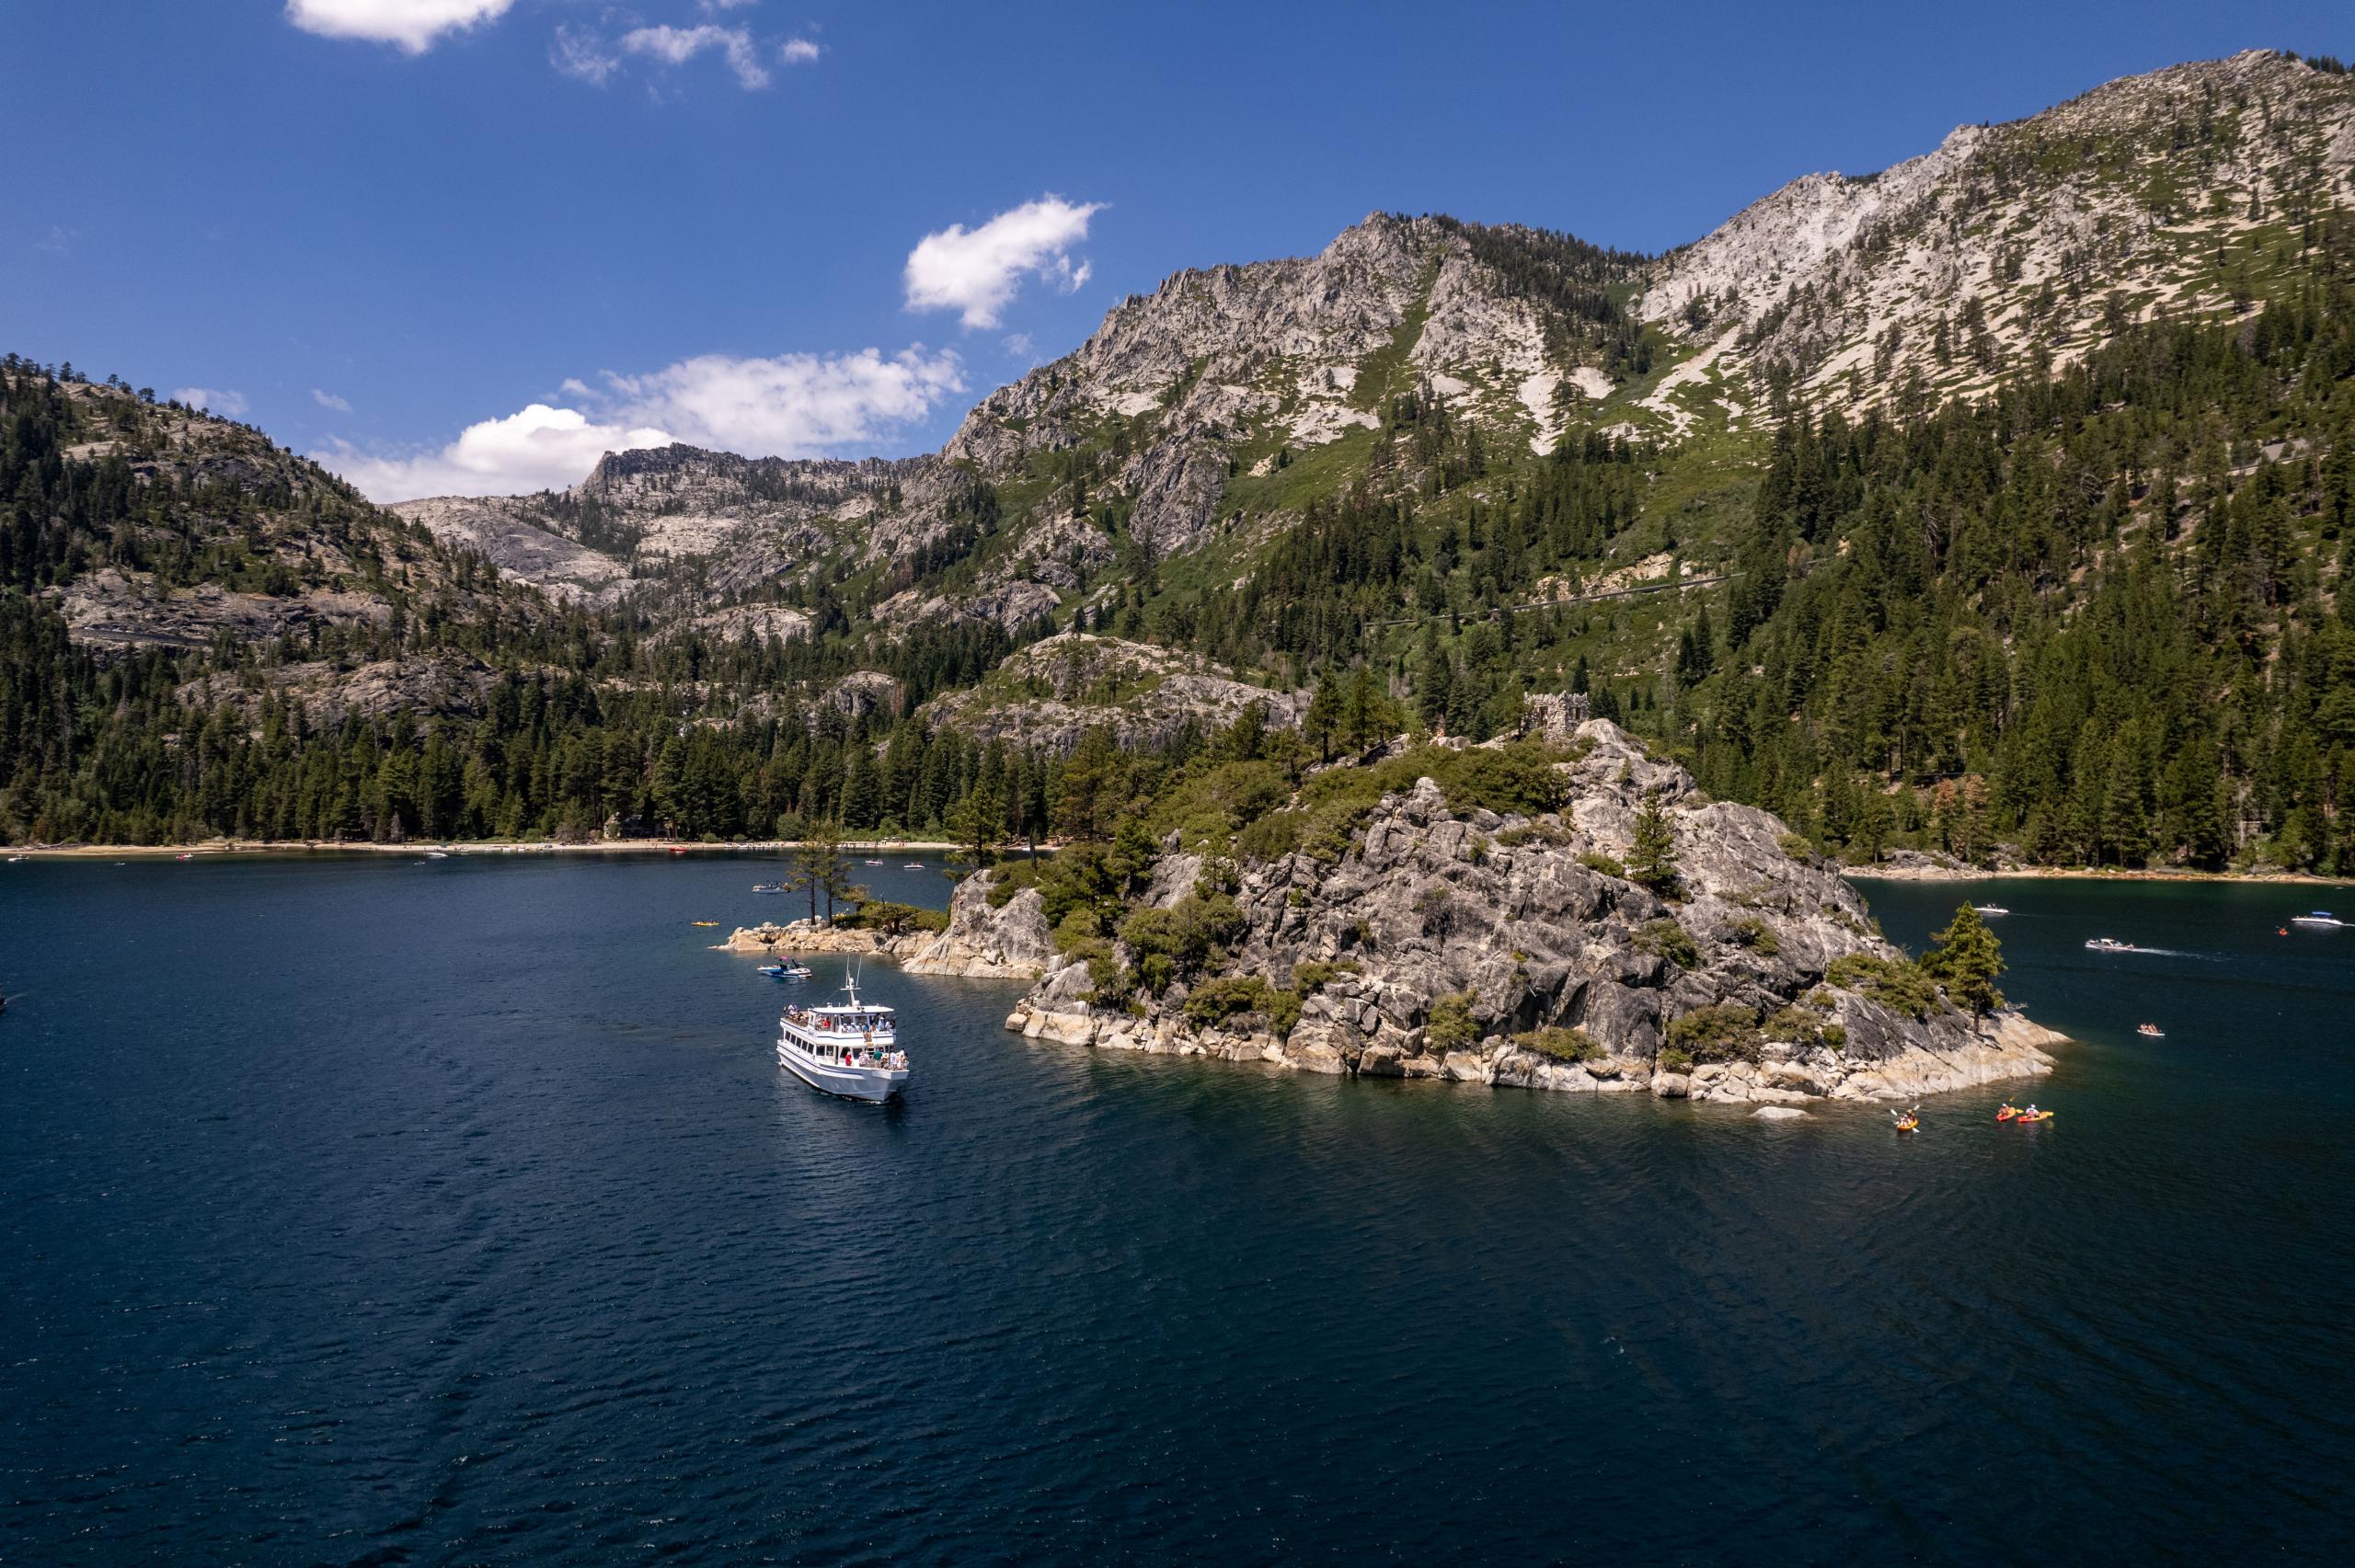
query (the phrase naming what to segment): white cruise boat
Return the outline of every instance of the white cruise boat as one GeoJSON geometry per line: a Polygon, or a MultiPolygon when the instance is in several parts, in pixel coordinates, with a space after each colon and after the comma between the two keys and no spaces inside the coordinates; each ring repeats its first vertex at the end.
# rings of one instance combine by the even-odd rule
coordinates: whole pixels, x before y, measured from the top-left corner
{"type": "Polygon", "coordinates": [[[896,1015],[890,1006],[861,1002],[856,993],[856,979],[846,980],[844,1004],[787,1008],[781,1017],[777,1053],[781,1064],[817,1090],[844,1097],[879,1103],[903,1092],[910,1076],[908,1058],[896,1047],[896,1015]]]}

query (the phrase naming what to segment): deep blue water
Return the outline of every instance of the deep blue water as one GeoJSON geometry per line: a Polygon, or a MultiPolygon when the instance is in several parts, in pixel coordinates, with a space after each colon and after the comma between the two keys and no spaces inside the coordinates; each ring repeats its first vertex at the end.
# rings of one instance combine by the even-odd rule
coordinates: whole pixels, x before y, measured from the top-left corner
{"type": "MultiPolygon", "coordinates": [[[[1718,1107],[1329,1078],[1024,1043],[998,1027],[1017,988],[867,970],[871,993],[902,1008],[920,1081],[905,1104],[882,1110],[820,1099],[778,1071],[771,1049],[779,990],[686,921],[798,912],[745,892],[759,862],[499,858],[0,864],[0,1560],[27,1562],[1698,1562],[2343,1561],[2355,1506],[2355,931],[2275,935],[2280,918],[2319,899],[2278,889],[2004,883],[2011,993],[2081,1039],[2051,1079],[2017,1089],[2062,1113],[2037,1129],[1993,1126],[1997,1092],[1941,1096],[1908,1141],[1873,1107],[1769,1125],[1718,1107]],[[2098,958],[2080,944],[2099,933],[2174,952],[2098,958]]],[[[1891,934],[1918,943],[1960,892],[1869,885],[1891,934]]],[[[940,903],[947,884],[894,863],[878,890],[940,903]]]]}

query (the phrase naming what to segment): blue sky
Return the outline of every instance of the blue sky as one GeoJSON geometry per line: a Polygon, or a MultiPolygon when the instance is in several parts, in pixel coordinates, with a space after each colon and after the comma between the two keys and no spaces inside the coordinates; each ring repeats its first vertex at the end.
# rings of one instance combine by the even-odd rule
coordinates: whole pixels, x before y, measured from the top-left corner
{"type": "Polygon", "coordinates": [[[528,488],[577,477],[599,444],[668,435],[755,452],[897,454],[933,447],[986,390],[1078,344],[1117,300],[1185,267],[1312,252],[1375,208],[1534,223],[1648,251],[1690,240],[1786,180],[1820,168],[1863,172],[1929,149],[1957,123],[2022,116],[2115,76],[2256,46],[2355,55],[2355,13],[2334,4],[1626,5],[873,5],[757,0],[0,0],[0,86],[20,132],[0,214],[0,348],[170,392],[192,388],[379,494],[528,488]]]}

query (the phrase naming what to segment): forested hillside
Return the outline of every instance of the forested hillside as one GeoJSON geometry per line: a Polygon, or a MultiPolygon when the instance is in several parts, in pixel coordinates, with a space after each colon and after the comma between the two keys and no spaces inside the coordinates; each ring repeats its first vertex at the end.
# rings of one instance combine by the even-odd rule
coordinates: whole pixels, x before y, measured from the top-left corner
{"type": "Polygon", "coordinates": [[[981,781],[1011,804],[1040,795],[1028,759],[904,727],[897,743],[874,755],[894,722],[890,715],[791,698],[852,669],[878,669],[902,692],[971,686],[1015,646],[994,627],[959,626],[900,639],[741,642],[661,633],[624,614],[595,615],[500,583],[485,560],[444,546],[258,436],[115,384],[95,385],[9,357],[0,368],[0,835],[11,841],[176,841],[220,834],[287,840],[585,836],[616,815],[639,831],[771,836],[786,816],[936,824],[981,781]]]}
{"type": "Polygon", "coordinates": [[[0,367],[0,836],[11,841],[779,835],[817,820],[994,842],[1182,819],[1202,789],[1231,835],[1299,788],[1315,765],[1405,731],[1458,745],[1521,731],[1533,697],[1572,692],[1686,763],[1707,792],[1767,807],[1847,858],[1932,847],[1968,860],[2355,872],[2355,637],[2338,595],[2355,544],[2355,85],[2330,62],[2254,52],[2116,84],[2016,126],[1970,128],[1884,177],[1799,180],[1676,256],[1650,259],[1533,228],[1375,215],[1313,258],[1186,272],[1115,307],[1082,348],[983,399],[942,452],[882,464],[760,462],[678,447],[611,457],[572,492],[383,509],[249,429],[11,356],[0,367]]]}

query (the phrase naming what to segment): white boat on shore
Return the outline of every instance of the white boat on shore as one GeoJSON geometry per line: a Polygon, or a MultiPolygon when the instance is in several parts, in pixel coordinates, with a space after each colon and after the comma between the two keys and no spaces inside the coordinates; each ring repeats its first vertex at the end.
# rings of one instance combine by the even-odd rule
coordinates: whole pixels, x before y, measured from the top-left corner
{"type": "Polygon", "coordinates": [[[896,1016],[891,1007],[859,1001],[854,979],[845,979],[845,1002],[831,1005],[787,1008],[781,1017],[777,1053],[780,1063],[814,1088],[827,1093],[879,1104],[902,1093],[911,1076],[907,1056],[896,1047],[896,1016]]]}

